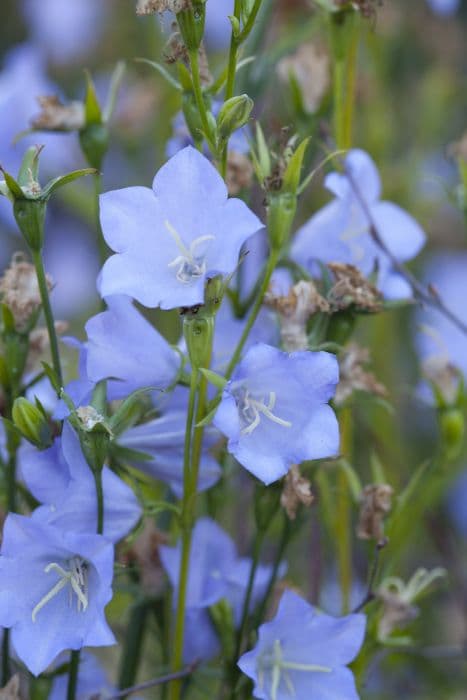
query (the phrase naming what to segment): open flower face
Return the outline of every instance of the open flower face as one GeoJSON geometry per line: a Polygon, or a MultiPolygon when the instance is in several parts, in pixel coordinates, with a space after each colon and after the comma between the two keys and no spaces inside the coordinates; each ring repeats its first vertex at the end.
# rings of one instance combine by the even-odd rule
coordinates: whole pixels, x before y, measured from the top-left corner
{"type": "Polygon", "coordinates": [[[230,274],[235,270],[242,243],[262,227],[260,221],[240,199],[228,199],[224,182],[212,164],[194,148],[188,146],[170,159],[155,176],[152,189],[141,187],[133,187],[106,193],[101,198],[101,220],[104,237],[111,248],[118,252],[104,264],[100,288],[101,295],[126,294],[133,297],[146,306],[167,309],[183,306],[192,306],[203,302],[205,281],[210,274],[230,274]]]}
{"type": "Polygon", "coordinates": [[[328,457],[337,453],[339,445],[338,425],[334,413],[327,403],[333,396],[338,378],[338,370],[336,358],[328,353],[303,351],[287,354],[267,345],[258,343],[249,350],[232,375],[232,380],[226,385],[221,402],[213,422],[228,438],[228,449],[242,465],[268,485],[286,474],[291,465],[306,460],[328,457]]]}
{"type": "Polygon", "coordinates": [[[67,532],[48,525],[44,525],[24,516],[10,514],[5,522],[0,563],[0,625],[12,628],[12,641],[16,652],[32,673],[38,676],[62,650],[80,649],[84,646],[101,646],[115,643],[114,637],[104,618],[104,608],[112,596],[111,584],[113,575],[113,546],[102,536],[67,532]]]}

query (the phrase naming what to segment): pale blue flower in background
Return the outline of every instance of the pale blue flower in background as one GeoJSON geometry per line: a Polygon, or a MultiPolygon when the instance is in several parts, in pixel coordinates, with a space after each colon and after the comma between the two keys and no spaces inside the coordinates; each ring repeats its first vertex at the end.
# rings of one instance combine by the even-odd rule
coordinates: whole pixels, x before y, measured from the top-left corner
{"type": "Polygon", "coordinates": [[[385,245],[398,262],[405,262],[417,255],[425,241],[425,234],[413,217],[393,202],[381,201],[381,181],[376,167],[370,156],[362,150],[356,149],[349,152],[345,159],[345,170],[351,174],[352,182],[345,173],[333,172],[325,177],[325,186],[335,195],[334,199],[315,214],[298,231],[291,247],[291,258],[317,277],[320,273],[318,263],[340,262],[357,266],[366,277],[376,270],[378,274],[378,287],[387,299],[397,299],[412,296],[411,288],[402,276],[394,270],[390,259],[372,238],[370,231],[370,221],[353,186],[357,188],[385,245]]]}
{"type": "Polygon", "coordinates": [[[112,598],[113,560],[113,546],[104,536],[72,532],[41,523],[25,516],[9,514],[4,525],[0,561],[0,625],[12,629],[11,640],[17,655],[34,675],[41,674],[61,651],[72,649],[78,650],[85,646],[107,646],[115,643],[115,638],[105,619],[104,608],[112,598]]]}
{"type": "MultiPolygon", "coordinates": [[[[94,655],[85,652],[80,655],[79,668],[77,680],[76,700],[92,700],[93,697],[97,697],[101,700],[112,697],[117,691],[116,687],[110,683],[104,670],[94,655]]],[[[62,674],[54,678],[50,692],[48,696],[48,700],[63,700],[66,696],[67,692],[68,678],[67,674],[62,674]]],[[[57,660],[57,662],[67,663],[68,659],[65,655],[57,660]]]]}
{"type": "Polygon", "coordinates": [[[213,421],[214,425],[228,437],[227,450],[249,471],[265,483],[269,484],[285,475],[292,464],[308,460],[334,456],[339,451],[339,432],[336,416],[327,402],[333,397],[338,379],[338,367],[336,357],[328,353],[301,351],[288,354],[268,345],[259,343],[251,348],[236,368],[222,395],[222,399],[213,421]]]}
{"type": "Polygon", "coordinates": [[[155,176],[152,190],[144,187],[133,187],[105,193],[101,198],[101,220],[104,237],[111,248],[117,251],[104,265],[101,276],[100,291],[104,297],[114,294],[127,294],[146,306],[167,309],[183,306],[192,306],[203,302],[205,281],[211,274],[231,274],[235,269],[242,244],[264,225],[241,200],[227,197],[227,190],[224,182],[213,165],[196,150],[189,146],[180,151],[163,166],[155,176]]]}
{"type": "Polygon", "coordinates": [[[450,16],[456,13],[459,8],[460,8],[461,0],[427,0],[428,4],[434,13],[443,16],[450,16]]]}
{"type": "Polygon", "coordinates": [[[38,47],[56,63],[65,63],[80,58],[85,58],[96,46],[104,28],[107,9],[107,4],[106,0],[46,0],[22,0],[23,13],[28,26],[31,38],[38,47]]]}
{"type": "Polygon", "coordinates": [[[320,613],[296,593],[286,589],[282,596],[276,616],[270,621],[260,626],[256,647],[242,656],[238,663],[242,671],[255,682],[253,696],[262,700],[359,700],[352,672],[346,667],[356,656],[364,640],[366,620],[365,615],[355,614],[340,618],[336,618],[320,613]]]}

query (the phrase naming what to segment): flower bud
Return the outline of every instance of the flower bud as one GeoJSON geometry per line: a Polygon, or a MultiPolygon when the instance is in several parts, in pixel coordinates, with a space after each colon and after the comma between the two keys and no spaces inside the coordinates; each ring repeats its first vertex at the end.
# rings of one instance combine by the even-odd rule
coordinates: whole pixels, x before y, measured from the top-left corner
{"type": "Polygon", "coordinates": [[[13,422],[24,438],[40,449],[46,449],[51,446],[53,439],[52,433],[49,422],[44,410],[39,404],[35,405],[31,403],[23,397],[19,397],[14,402],[12,410],[12,416],[13,422]]]}
{"type": "Polygon", "coordinates": [[[226,599],[221,599],[209,608],[209,612],[211,620],[220,638],[222,649],[222,654],[225,659],[230,659],[234,657],[235,651],[235,628],[232,607],[226,599]]]}
{"type": "Polygon", "coordinates": [[[112,436],[112,432],[106,423],[105,417],[99,413],[91,406],[77,408],[75,426],[77,429],[80,442],[85,458],[93,472],[97,472],[101,471],[108,454],[110,440],[112,436]]]}
{"type": "Polygon", "coordinates": [[[289,239],[296,212],[297,204],[297,200],[296,196],[288,192],[280,192],[276,194],[271,194],[268,201],[267,218],[267,228],[270,242],[272,250],[280,250],[289,239]]]}
{"type": "Polygon", "coordinates": [[[210,363],[210,356],[214,327],[214,316],[209,316],[197,318],[193,313],[189,314],[184,318],[183,327],[183,331],[189,358],[192,368],[209,367],[210,363]]]}
{"type": "Polygon", "coordinates": [[[103,123],[101,124],[89,124],[79,132],[79,139],[81,148],[86,159],[89,165],[97,170],[101,170],[103,160],[108,150],[109,138],[109,133],[107,125],[103,123]]]}
{"type": "Polygon", "coordinates": [[[206,0],[192,0],[188,9],[183,9],[176,13],[177,22],[184,42],[188,51],[197,51],[201,43],[204,34],[205,16],[205,4],[206,0]]]}
{"type": "Polygon", "coordinates": [[[461,410],[452,406],[439,412],[439,418],[442,442],[443,446],[446,451],[446,455],[449,460],[453,460],[457,458],[461,452],[464,440],[465,423],[463,414],[461,410]]]}
{"type": "Polygon", "coordinates": [[[14,200],[13,210],[16,222],[21,232],[29,247],[33,251],[38,252],[42,249],[44,240],[44,225],[46,209],[46,201],[39,199],[21,199],[19,198],[14,200]]]}
{"type": "Polygon", "coordinates": [[[247,94],[233,97],[227,100],[222,106],[217,118],[217,128],[220,141],[224,142],[228,140],[232,133],[246,124],[250,116],[254,104],[252,99],[247,94]]]}

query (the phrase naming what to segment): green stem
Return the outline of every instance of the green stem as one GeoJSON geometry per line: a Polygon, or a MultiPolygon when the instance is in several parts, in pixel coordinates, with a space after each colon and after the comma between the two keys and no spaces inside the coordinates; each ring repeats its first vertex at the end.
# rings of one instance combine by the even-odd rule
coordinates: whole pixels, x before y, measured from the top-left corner
{"type": "Polygon", "coordinates": [[[211,127],[209,122],[201,84],[199,66],[199,58],[197,50],[191,50],[189,54],[192,77],[193,91],[200,116],[205,138],[211,151],[216,155],[216,150],[212,140],[211,127]]]}
{"type": "Polygon", "coordinates": [[[10,678],[9,650],[9,645],[10,629],[3,629],[2,652],[2,687],[6,686],[10,678]]]}
{"type": "Polygon", "coordinates": [[[359,31],[358,12],[346,10],[333,16],[331,20],[331,34],[334,58],[333,77],[334,111],[334,136],[337,149],[349,149],[352,144],[353,121],[355,102],[355,92],[359,31]]]}
{"type": "MultiPolygon", "coordinates": [[[[339,469],[337,476],[337,488],[335,530],[335,535],[342,602],[342,615],[348,614],[350,605],[350,598],[352,583],[352,543],[350,522],[351,510],[351,499],[348,481],[344,469],[339,469]]],[[[351,461],[352,443],[352,417],[350,409],[346,407],[341,414],[341,454],[351,461]]]]}
{"type": "Polygon", "coordinates": [[[134,684],[136,677],[144,639],[144,635],[146,624],[148,617],[148,601],[144,600],[137,603],[132,607],[128,626],[126,630],[124,647],[122,651],[119,678],[119,688],[122,689],[130,687],[134,684]]]}
{"type": "MultiPolygon", "coordinates": [[[[240,44],[239,37],[236,37],[232,31],[230,43],[227,76],[224,100],[225,101],[233,97],[238,54],[238,49],[240,44]]],[[[241,8],[241,4],[240,0],[235,0],[233,14],[237,20],[240,20],[241,8]]]]}
{"type": "Polygon", "coordinates": [[[67,693],[66,700],[75,700],[76,696],[78,675],[79,670],[80,656],[80,650],[73,650],[70,652],[69,673],[68,680],[67,693]]]}
{"type": "Polygon", "coordinates": [[[274,561],[273,568],[264,597],[254,617],[253,628],[256,628],[263,620],[267,605],[278,577],[279,569],[283,559],[284,554],[291,538],[293,531],[290,520],[284,512],[283,519],[283,524],[281,537],[274,561]]]}
{"type": "Polygon", "coordinates": [[[241,337],[235,349],[226,371],[225,378],[229,380],[241,356],[243,349],[253,325],[256,320],[262,305],[264,297],[268,289],[271,278],[279,257],[279,251],[272,250],[266,268],[263,280],[254,304],[245,326],[241,337]]]}
{"type": "Polygon", "coordinates": [[[104,499],[102,477],[102,470],[93,470],[93,474],[95,483],[97,506],[97,534],[103,534],[104,528],[104,499]]]}
{"type": "Polygon", "coordinates": [[[62,372],[58,346],[58,342],[50,300],[46,279],[42,255],[41,251],[32,251],[32,257],[36,272],[41,299],[42,307],[47,327],[50,345],[53,367],[61,386],[63,382],[62,372]]]}
{"type": "Polygon", "coordinates": [[[102,174],[94,175],[94,205],[95,227],[100,260],[103,265],[108,257],[110,252],[103,235],[100,223],[100,195],[102,187],[102,174]]]}
{"type": "MultiPolygon", "coordinates": [[[[180,567],[174,639],[173,648],[172,671],[176,672],[182,669],[186,598],[188,582],[189,562],[191,547],[191,525],[188,521],[187,505],[191,499],[191,476],[190,472],[191,446],[196,395],[198,383],[197,378],[197,368],[192,366],[185,434],[184,453],[184,488],[182,510],[182,551],[180,567]]],[[[169,700],[178,700],[181,693],[181,680],[175,680],[169,685],[169,700]]]]}

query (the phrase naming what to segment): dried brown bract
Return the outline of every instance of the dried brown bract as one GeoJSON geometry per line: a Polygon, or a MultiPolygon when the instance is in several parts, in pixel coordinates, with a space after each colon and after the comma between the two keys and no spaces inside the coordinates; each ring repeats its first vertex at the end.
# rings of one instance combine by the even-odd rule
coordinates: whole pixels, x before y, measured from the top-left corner
{"type": "Polygon", "coordinates": [[[42,111],[31,121],[31,125],[34,129],[50,131],[72,131],[82,129],[85,125],[85,115],[83,102],[74,101],[66,105],[62,103],[57,96],[39,96],[37,99],[42,111]]]}
{"type": "Polygon", "coordinates": [[[330,65],[329,56],[324,47],[314,43],[306,43],[299,47],[295,53],[282,59],[277,66],[277,71],[280,79],[286,82],[292,77],[299,85],[305,110],[310,113],[316,112],[319,107],[324,96],[329,88],[330,82],[330,65]]]}
{"type": "Polygon", "coordinates": [[[330,309],[329,303],[320,295],[312,281],[301,280],[291,288],[287,296],[274,296],[270,289],[264,302],[278,313],[283,345],[285,350],[290,352],[307,348],[308,344],[307,331],[307,323],[310,317],[319,312],[329,313],[330,309]]]}
{"type": "Polygon", "coordinates": [[[301,504],[308,508],[312,504],[314,497],[309,480],[302,476],[298,465],[292,465],[284,480],[284,485],[280,501],[281,505],[285,510],[288,516],[291,520],[295,520],[298,509],[301,504]]]}
{"type": "Polygon", "coordinates": [[[386,484],[372,484],[365,487],[361,495],[361,501],[358,525],[357,526],[357,537],[364,540],[374,539],[379,544],[384,543],[384,528],[383,521],[385,516],[389,513],[391,508],[393,491],[392,487],[386,484]]]}
{"type": "Polygon", "coordinates": [[[383,640],[388,638],[395,629],[401,629],[412,621],[417,617],[419,612],[418,608],[405,599],[397,592],[382,588],[377,592],[377,598],[383,602],[383,613],[378,626],[378,637],[383,640]]]}
{"type": "Polygon", "coordinates": [[[251,162],[246,155],[233,151],[229,151],[228,154],[226,180],[230,196],[236,196],[242,189],[247,188],[251,185],[253,177],[253,167],[251,162]]]}
{"type": "Polygon", "coordinates": [[[358,269],[352,265],[340,263],[329,263],[328,267],[331,271],[335,279],[335,284],[328,293],[327,298],[331,306],[333,311],[342,311],[352,306],[364,311],[372,313],[379,312],[382,308],[382,304],[383,300],[382,295],[376,287],[366,279],[358,269]]]}
{"type": "Polygon", "coordinates": [[[387,396],[387,391],[385,386],[377,380],[373,373],[366,370],[365,367],[369,362],[369,349],[358,346],[356,343],[352,343],[339,355],[340,380],[337,386],[334,401],[337,406],[342,405],[351,395],[355,391],[363,391],[378,396],[383,397],[387,396]]]}
{"type": "MultiPolygon", "coordinates": [[[[35,270],[33,265],[25,261],[21,253],[16,253],[13,257],[10,265],[0,279],[0,297],[5,305],[9,307],[14,317],[18,330],[23,329],[31,315],[41,305],[41,298],[35,270]]],[[[50,277],[46,276],[47,285],[49,290],[52,288],[53,284],[50,277]]]]}
{"type": "Polygon", "coordinates": [[[425,378],[431,383],[441,395],[446,404],[450,405],[454,404],[458,396],[462,375],[459,369],[452,365],[447,357],[443,355],[433,355],[422,361],[422,372],[425,378]]]}
{"type": "Polygon", "coordinates": [[[168,538],[165,534],[158,530],[152,522],[147,519],[141,532],[125,555],[125,564],[133,563],[138,567],[141,579],[141,585],[146,593],[152,595],[158,595],[164,590],[165,584],[165,576],[159,555],[159,546],[168,544],[168,538]]]}
{"type": "Polygon", "coordinates": [[[137,0],[136,10],[136,14],[141,16],[158,13],[162,13],[166,11],[170,11],[176,14],[177,13],[189,8],[191,4],[190,0],[137,0]]]}

